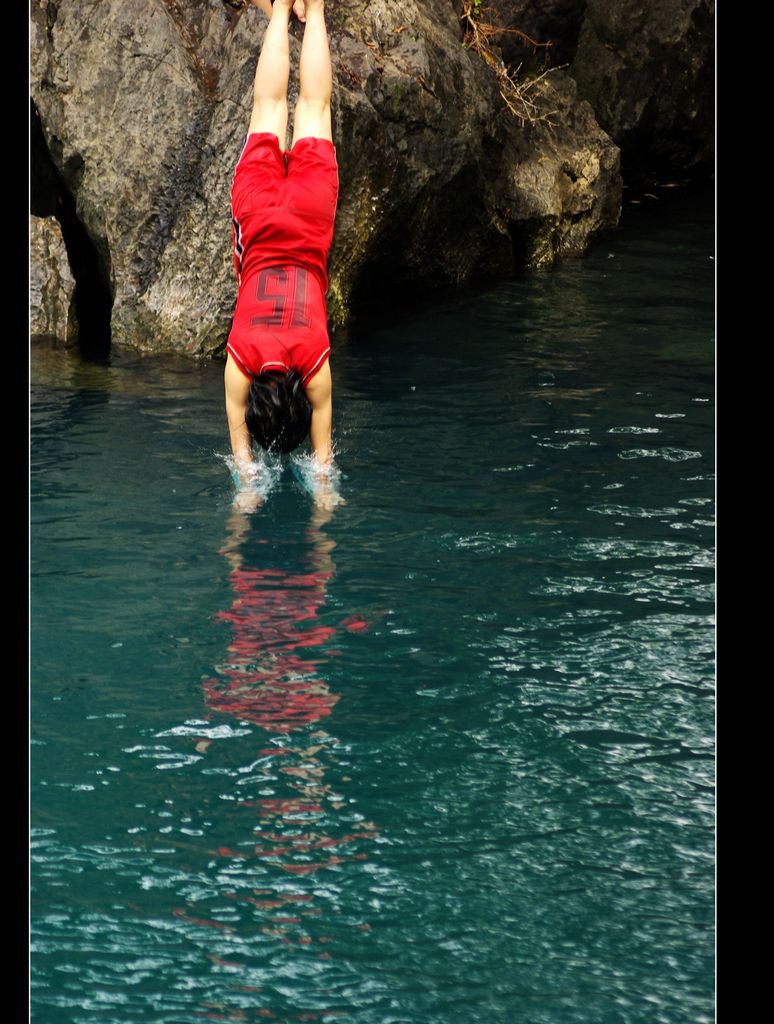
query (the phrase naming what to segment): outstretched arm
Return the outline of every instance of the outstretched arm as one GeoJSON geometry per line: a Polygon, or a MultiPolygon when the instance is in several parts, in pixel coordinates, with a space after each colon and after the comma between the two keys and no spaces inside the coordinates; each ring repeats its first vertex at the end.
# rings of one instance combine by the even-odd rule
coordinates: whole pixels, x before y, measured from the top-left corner
{"type": "Polygon", "coordinates": [[[312,413],[310,429],[310,439],[315,457],[321,465],[326,466],[332,462],[332,381],[329,361],[326,359],[321,368],[307,384],[305,390],[312,407],[312,413]]]}
{"type": "Polygon", "coordinates": [[[239,369],[229,353],[227,360],[225,372],[226,409],[232,450],[234,461],[233,471],[237,481],[237,492],[234,505],[242,512],[254,512],[262,503],[263,497],[252,485],[258,465],[253,459],[252,450],[252,441],[245,420],[245,414],[248,400],[250,381],[239,369]]]}
{"type": "Polygon", "coordinates": [[[315,503],[319,509],[329,511],[345,502],[338,491],[338,473],[333,462],[332,451],[332,386],[329,362],[327,360],[306,386],[306,393],[312,405],[312,416],[310,430],[310,438],[313,450],[313,462],[317,463],[313,490],[315,503]]]}
{"type": "Polygon", "coordinates": [[[239,369],[229,352],[224,375],[226,411],[232,450],[236,470],[240,477],[240,482],[244,482],[243,478],[248,469],[253,463],[251,438],[245,420],[250,383],[248,379],[239,369]]]}

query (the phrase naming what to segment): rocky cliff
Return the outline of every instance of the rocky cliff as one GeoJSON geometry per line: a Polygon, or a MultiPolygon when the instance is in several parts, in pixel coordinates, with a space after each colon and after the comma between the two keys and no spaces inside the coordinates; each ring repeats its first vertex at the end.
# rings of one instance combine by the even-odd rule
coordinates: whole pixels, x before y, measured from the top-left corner
{"type": "Polygon", "coordinates": [[[30,328],[33,336],[50,337],[66,344],[73,341],[77,333],[77,321],[74,308],[74,282],[59,223],[55,217],[40,217],[30,216],[30,299],[31,313],[30,328]]]}
{"type": "Polygon", "coordinates": [[[579,96],[591,103],[598,122],[622,150],[622,175],[628,183],[652,183],[661,176],[707,176],[712,173],[714,156],[714,0],[493,0],[483,0],[483,14],[503,31],[494,38],[508,68],[532,69],[562,66],[577,83],[579,96]]]}
{"type": "MultiPolygon", "coordinates": [[[[548,265],[558,257],[581,254],[596,231],[616,224],[620,209],[619,151],[566,71],[555,71],[530,86],[531,116],[519,119],[506,107],[496,67],[464,43],[463,0],[352,0],[341,6],[330,0],[326,9],[334,68],[333,119],[341,186],[330,272],[329,310],[333,324],[343,322],[349,310],[400,289],[417,290],[484,279],[518,267],[548,265]]],[[[255,65],[267,19],[256,9],[238,10],[222,0],[32,0],[32,100],[40,125],[40,159],[33,159],[33,204],[51,205],[53,191],[70,207],[71,229],[82,233],[77,249],[94,290],[102,289],[114,342],[147,349],[207,353],[223,348],[235,302],[228,195],[234,166],[246,134],[255,65]]],[[[302,26],[295,24],[291,46],[291,111],[295,98],[302,26]]],[[[567,0],[553,5],[559,13],[579,7],[567,0]]],[[[576,46],[571,30],[563,43],[568,52],[576,46]]],[[[69,255],[73,247],[63,223],[69,255]]]]}
{"type": "Polygon", "coordinates": [[[621,148],[626,181],[646,181],[660,176],[709,175],[714,167],[714,0],[619,0],[588,0],[577,48],[569,72],[578,83],[578,93],[592,104],[599,123],[621,148]]]}

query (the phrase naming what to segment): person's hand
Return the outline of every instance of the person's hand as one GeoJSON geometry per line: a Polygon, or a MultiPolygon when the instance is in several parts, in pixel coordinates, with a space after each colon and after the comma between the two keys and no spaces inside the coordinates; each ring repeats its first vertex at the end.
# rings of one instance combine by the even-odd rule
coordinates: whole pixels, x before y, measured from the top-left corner
{"type": "Polygon", "coordinates": [[[315,504],[323,510],[330,511],[339,506],[346,504],[345,499],[333,489],[326,487],[321,487],[316,491],[314,496],[315,504]]]}
{"type": "Polygon", "coordinates": [[[242,490],[237,492],[234,498],[234,508],[243,513],[251,513],[257,510],[263,504],[263,497],[254,491],[248,490],[242,490]]]}
{"type": "Polygon", "coordinates": [[[314,481],[313,494],[316,505],[320,508],[330,510],[346,503],[343,497],[338,493],[337,486],[339,474],[332,461],[324,462],[319,461],[315,453],[311,459],[314,481]]]}

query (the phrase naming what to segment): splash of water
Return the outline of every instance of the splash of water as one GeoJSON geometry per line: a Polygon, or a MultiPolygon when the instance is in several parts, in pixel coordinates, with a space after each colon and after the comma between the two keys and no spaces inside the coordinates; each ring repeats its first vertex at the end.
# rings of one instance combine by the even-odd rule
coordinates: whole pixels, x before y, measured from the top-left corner
{"type": "Polygon", "coordinates": [[[252,463],[238,469],[233,455],[216,453],[217,457],[225,462],[235,487],[234,503],[236,507],[253,508],[256,498],[262,503],[279,484],[285,465],[289,464],[293,474],[305,491],[313,497],[317,503],[331,508],[344,503],[340,488],[341,472],[335,463],[322,465],[312,453],[293,453],[290,457],[261,451],[252,463]]]}
{"type": "Polygon", "coordinates": [[[341,473],[338,467],[334,462],[324,465],[320,463],[312,453],[294,453],[291,457],[291,467],[295,477],[306,491],[319,503],[329,508],[344,503],[340,488],[341,478],[341,473]]]}
{"type": "Polygon", "coordinates": [[[262,452],[251,464],[243,465],[238,469],[233,455],[220,455],[228,468],[235,487],[235,498],[239,499],[240,495],[259,498],[265,500],[278,483],[281,477],[283,469],[283,464],[280,456],[262,452]]]}

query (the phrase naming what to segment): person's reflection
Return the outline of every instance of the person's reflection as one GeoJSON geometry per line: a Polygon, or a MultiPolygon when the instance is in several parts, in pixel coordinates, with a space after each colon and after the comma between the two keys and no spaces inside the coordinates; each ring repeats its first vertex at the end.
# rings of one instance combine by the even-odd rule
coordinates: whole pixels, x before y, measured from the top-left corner
{"type": "MultiPolygon", "coordinates": [[[[227,663],[218,666],[219,678],[205,682],[207,707],[259,725],[274,732],[287,732],[328,716],[339,698],[320,677],[321,654],[317,650],[337,632],[317,621],[334,568],[332,553],[336,543],[321,531],[333,511],[315,505],[308,530],[310,571],[289,572],[280,568],[245,564],[243,553],[251,519],[235,509],[229,518],[229,534],[221,552],[231,564],[230,580],[235,596],[230,609],[217,614],[216,619],[232,624],[233,632],[227,663]]],[[[367,624],[355,617],[342,624],[353,632],[367,624]]],[[[328,651],[325,658],[338,652],[328,651]]]]}
{"type": "MultiPolygon", "coordinates": [[[[250,769],[256,785],[242,794],[228,820],[230,841],[206,852],[231,864],[226,890],[218,891],[240,915],[241,925],[250,930],[257,924],[266,941],[281,947],[311,947],[318,959],[332,959],[340,943],[352,944],[352,936],[342,935],[343,922],[326,920],[326,901],[318,902],[317,872],[346,863],[367,860],[369,844],[379,836],[376,825],[357,812],[355,801],[340,792],[350,779],[339,765],[337,738],[315,723],[328,716],[340,698],[323,679],[325,663],[335,653],[327,644],[339,628],[358,633],[369,628],[365,618],[354,614],[332,628],[318,620],[335,567],[332,555],[336,543],[322,531],[334,511],[316,505],[307,532],[309,564],[301,572],[254,564],[248,552],[269,553],[268,545],[250,543],[251,517],[234,510],[228,522],[229,533],[221,551],[229,564],[234,596],[230,609],[215,616],[232,628],[226,663],[218,667],[218,678],[204,682],[207,709],[256,724],[268,732],[250,769]],[[240,884],[255,872],[263,886],[240,884]]],[[[226,959],[219,947],[210,954],[214,965],[229,968],[235,992],[251,992],[247,963],[226,959]]],[[[195,902],[172,911],[182,922],[222,932],[225,924],[203,915],[195,902]]],[[[348,922],[360,941],[371,924],[355,919],[348,922]]],[[[215,740],[201,738],[195,748],[204,755],[215,740]]],[[[275,1011],[266,1005],[258,1011],[272,1017],[275,1011]]],[[[213,1007],[203,1003],[202,1010],[207,1016],[213,1007]]]]}
{"type": "MultiPolygon", "coordinates": [[[[214,616],[232,626],[227,661],[218,667],[219,676],[204,683],[206,707],[261,726],[270,733],[287,736],[328,716],[341,696],[332,692],[321,676],[326,660],[341,652],[323,647],[338,631],[317,621],[335,567],[332,554],[336,543],[322,531],[334,510],[314,505],[306,537],[309,547],[307,571],[292,572],[275,567],[251,565],[244,560],[251,518],[234,510],[228,521],[229,533],[221,551],[231,566],[230,578],[235,594],[231,608],[214,616]]],[[[320,831],[330,824],[330,815],[343,807],[324,778],[334,756],[337,739],[318,727],[295,746],[286,741],[259,750],[263,765],[258,769],[269,781],[283,777],[288,785],[285,792],[255,800],[241,800],[239,806],[256,808],[260,824],[252,826],[258,842],[251,855],[270,859],[284,871],[303,876],[342,861],[334,848],[359,838],[372,838],[372,823],[352,822],[356,831],[335,838],[320,831]],[[299,831],[299,825],[308,825],[316,831],[299,831]]],[[[369,624],[362,615],[351,615],[338,624],[349,632],[364,632],[369,624]]],[[[243,856],[241,852],[222,847],[217,852],[223,856],[243,856]]],[[[202,739],[196,749],[204,754],[211,742],[202,739]]],[[[363,859],[366,854],[358,852],[353,859],[363,859]]]]}

